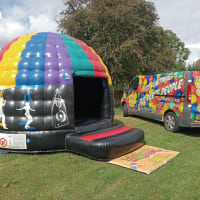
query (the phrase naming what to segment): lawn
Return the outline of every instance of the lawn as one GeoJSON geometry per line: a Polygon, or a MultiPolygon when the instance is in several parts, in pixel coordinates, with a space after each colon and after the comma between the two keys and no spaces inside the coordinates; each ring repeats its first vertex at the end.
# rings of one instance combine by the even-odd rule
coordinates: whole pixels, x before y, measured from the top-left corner
{"type": "Polygon", "coordinates": [[[34,155],[12,154],[7,154],[4,156],[0,156],[0,200],[72,200],[109,200],[113,199],[122,200],[159,200],[164,199],[168,200],[173,199],[200,199],[200,163],[199,159],[200,151],[200,129],[186,129],[182,130],[178,133],[171,133],[166,131],[161,123],[134,117],[123,118],[120,109],[116,107],[115,112],[115,121],[125,125],[129,125],[143,129],[145,133],[145,138],[146,144],[181,152],[177,157],[151,174],[147,175],[124,168],[103,162],[94,161],[84,157],[67,152],[52,154],[38,154],[34,155]]]}

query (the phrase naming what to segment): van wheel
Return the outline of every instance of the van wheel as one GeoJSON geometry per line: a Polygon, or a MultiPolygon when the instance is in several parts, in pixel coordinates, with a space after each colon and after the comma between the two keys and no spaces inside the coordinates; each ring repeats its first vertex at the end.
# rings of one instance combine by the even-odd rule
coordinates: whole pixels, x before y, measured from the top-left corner
{"type": "Polygon", "coordinates": [[[175,114],[176,113],[170,112],[168,112],[164,117],[164,125],[167,130],[171,132],[177,132],[179,129],[178,120],[175,114]]]}
{"type": "Polygon", "coordinates": [[[128,117],[128,109],[127,104],[124,103],[122,107],[123,115],[123,117],[128,117]]]}

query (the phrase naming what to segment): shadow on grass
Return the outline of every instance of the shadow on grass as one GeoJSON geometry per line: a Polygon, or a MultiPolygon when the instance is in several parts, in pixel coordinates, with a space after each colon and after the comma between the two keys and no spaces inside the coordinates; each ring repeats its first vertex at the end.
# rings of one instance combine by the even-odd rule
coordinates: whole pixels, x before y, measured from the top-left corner
{"type": "Polygon", "coordinates": [[[117,120],[115,118],[113,124],[117,124],[125,126],[123,125],[125,125],[123,121],[117,120]]]}
{"type": "Polygon", "coordinates": [[[194,137],[200,137],[200,128],[181,128],[179,132],[180,133],[181,133],[187,136],[194,137]]]}
{"type": "MultiPolygon", "coordinates": [[[[200,137],[200,128],[183,128],[183,127],[176,133],[173,134],[183,134],[187,136],[194,137],[200,137]]],[[[153,123],[157,125],[162,126],[164,127],[164,123],[163,122],[151,119],[144,118],[139,116],[129,116],[132,117],[148,122],[153,123]]]]}
{"type": "Polygon", "coordinates": [[[132,115],[131,117],[131,115],[128,117],[136,118],[144,121],[153,123],[157,125],[163,126],[163,122],[152,119],[145,118],[138,116],[136,116],[132,115]]]}

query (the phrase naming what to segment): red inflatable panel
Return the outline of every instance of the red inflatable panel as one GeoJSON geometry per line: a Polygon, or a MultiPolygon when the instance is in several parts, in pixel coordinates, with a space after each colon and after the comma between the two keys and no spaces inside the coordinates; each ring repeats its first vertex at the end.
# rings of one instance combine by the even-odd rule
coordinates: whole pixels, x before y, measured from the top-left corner
{"type": "Polygon", "coordinates": [[[133,127],[128,126],[125,126],[109,131],[98,133],[91,135],[81,137],[80,139],[88,141],[92,141],[97,139],[101,139],[104,138],[109,137],[120,134],[129,130],[133,129],[133,127]]]}

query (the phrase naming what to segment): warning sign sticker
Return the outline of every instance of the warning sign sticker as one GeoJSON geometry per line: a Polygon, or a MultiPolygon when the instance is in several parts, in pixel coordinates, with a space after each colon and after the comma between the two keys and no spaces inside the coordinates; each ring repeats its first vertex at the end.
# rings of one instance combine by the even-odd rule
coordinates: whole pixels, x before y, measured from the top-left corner
{"type": "Polygon", "coordinates": [[[26,135],[24,134],[6,134],[0,133],[0,148],[15,149],[27,149],[26,139],[26,135]]]}
{"type": "Polygon", "coordinates": [[[1,147],[2,147],[6,148],[7,146],[7,140],[4,138],[0,138],[0,143],[1,147]]]}

